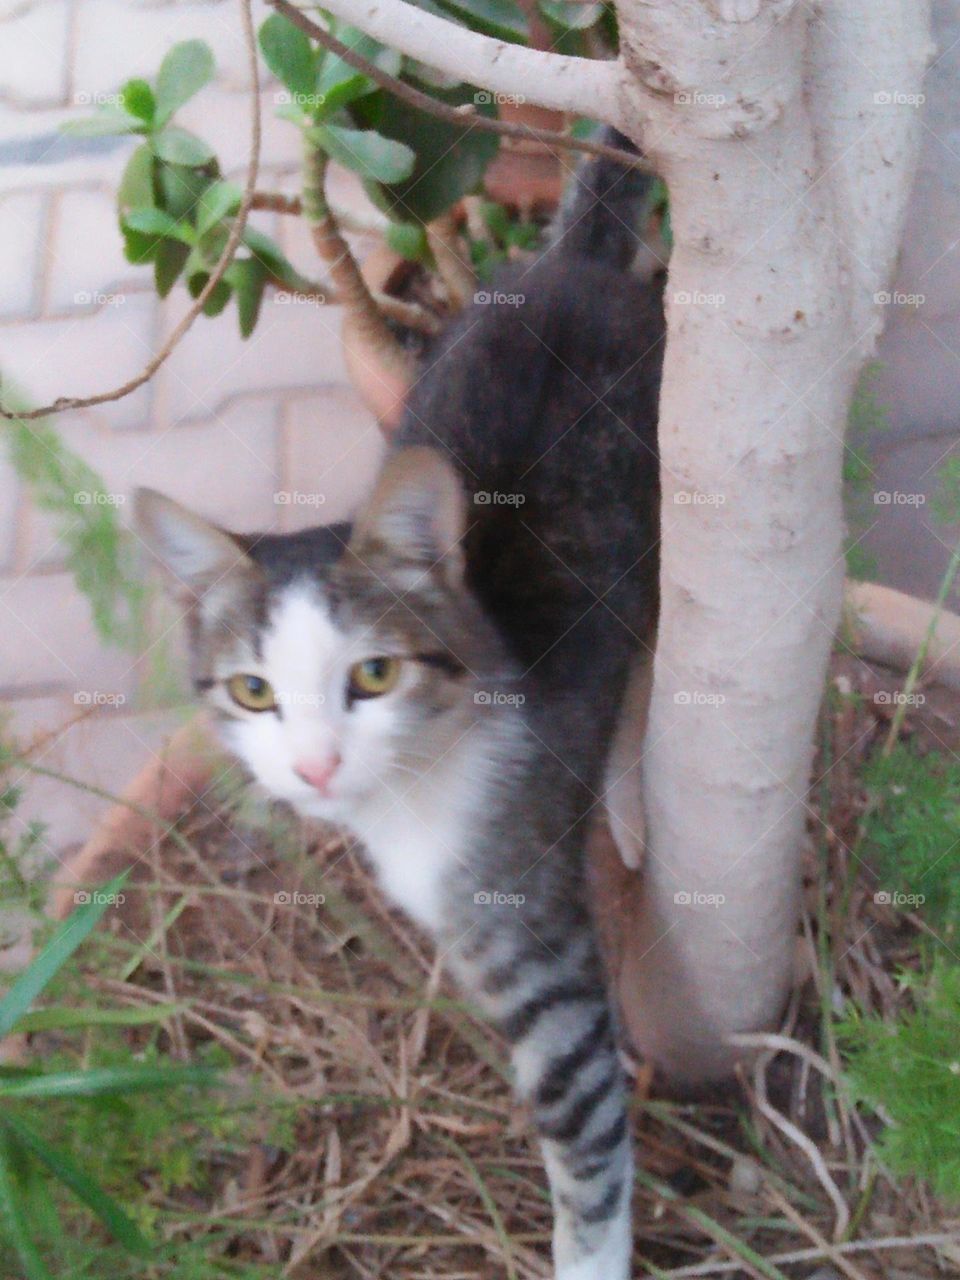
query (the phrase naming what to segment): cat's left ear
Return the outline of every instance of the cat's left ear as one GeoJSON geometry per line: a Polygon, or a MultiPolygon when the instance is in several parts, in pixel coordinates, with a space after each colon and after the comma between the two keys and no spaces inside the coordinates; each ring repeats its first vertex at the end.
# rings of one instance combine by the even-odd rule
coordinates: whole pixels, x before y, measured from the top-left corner
{"type": "Polygon", "coordinates": [[[398,450],[387,459],[369,501],[354,523],[350,547],[361,560],[386,554],[392,559],[415,565],[423,572],[434,570],[440,572],[452,586],[458,584],[463,574],[463,554],[461,544],[466,525],[466,505],[462,481],[446,455],[438,449],[417,446],[398,450]]]}
{"type": "Polygon", "coordinates": [[[229,534],[166,496],[148,488],[139,488],[134,495],[135,528],[140,537],[166,572],[173,594],[185,604],[203,603],[215,611],[258,575],[259,571],[240,543],[229,534]]]}

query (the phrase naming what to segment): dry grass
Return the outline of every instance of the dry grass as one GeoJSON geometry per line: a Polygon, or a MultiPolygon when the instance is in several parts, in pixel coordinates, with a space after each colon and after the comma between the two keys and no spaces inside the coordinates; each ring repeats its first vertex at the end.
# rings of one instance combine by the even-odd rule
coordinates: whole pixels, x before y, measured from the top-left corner
{"type": "MultiPolygon", "coordinates": [[[[526,1118],[511,1102],[502,1043],[457,998],[440,974],[428,942],[386,905],[356,853],[335,836],[308,832],[276,814],[258,827],[236,794],[194,814],[180,844],[164,842],[140,865],[136,884],[105,938],[113,962],[89,976],[92,984],[120,1004],[183,1001],[164,1033],[169,1051],[187,1058],[201,1041],[217,1040],[231,1057],[231,1089],[241,1093],[257,1082],[247,1142],[218,1155],[207,1191],[165,1195],[149,1188],[169,1238],[208,1237],[210,1251],[269,1264],[296,1280],[390,1277],[405,1280],[543,1280],[548,1276],[549,1210],[544,1175],[526,1118]],[[294,1141],[274,1143],[266,1120],[277,1105],[290,1114],[294,1141]]],[[[883,676],[845,660],[835,674],[867,694],[861,706],[846,698],[825,720],[818,782],[812,796],[797,988],[781,1037],[769,1037],[738,1083],[692,1102],[672,1099],[643,1073],[637,1078],[634,1114],[639,1166],[635,1199],[636,1273],[662,1277],[847,1277],[851,1280],[909,1280],[958,1274],[960,1227],[922,1187],[893,1182],[870,1150],[872,1120],[849,1108],[839,1083],[839,1057],[824,1013],[846,997],[894,1017],[905,998],[893,971],[916,958],[918,925],[874,904],[871,875],[854,854],[862,806],[858,777],[863,758],[883,736],[885,710],[871,700],[883,676]]],[[[931,698],[913,732],[955,737],[954,702],[931,698]]]]}

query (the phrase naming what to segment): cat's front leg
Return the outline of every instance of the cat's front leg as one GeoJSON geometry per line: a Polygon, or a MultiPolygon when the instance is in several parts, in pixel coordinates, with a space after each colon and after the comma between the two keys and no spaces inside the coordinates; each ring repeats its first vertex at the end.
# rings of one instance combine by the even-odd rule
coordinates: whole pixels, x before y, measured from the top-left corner
{"type": "Polygon", "coordinates": [[[630,1210],[633,1170],[627,1108],[627,1086],[618,1053],[604,979],[591,931],[572,922],[564,944],[552,939],[549,947],[538,945],[531,933],[504,919],[503,928],[477,932],[454,960],[454,970],[475,999],[510,1040],[517,1095],[531,1107],[550,1184],[554,1216],[553,1249],[556,1280],[629,1280],[632,1247],[630,1210]]]}

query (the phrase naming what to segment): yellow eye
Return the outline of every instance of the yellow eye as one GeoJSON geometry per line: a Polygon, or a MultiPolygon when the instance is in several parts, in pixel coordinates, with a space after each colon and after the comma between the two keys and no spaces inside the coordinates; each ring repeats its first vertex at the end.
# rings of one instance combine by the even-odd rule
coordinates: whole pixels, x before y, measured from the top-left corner
{"type": "Polygon", "coordinates": [[[392,657],[379,656],[354,664],[349,671],[348,692],[349,696],[355,699],[371,698],[380,696],[392,690],[399,680],[402,664],[400,660],[392,657]]]}
{"type": "Polygon", "coordinates": [[[277,704],[274,690],[269,682],[258,676],[250,674],[238,674],[229,678],[226,683],[227,690],[234,701],[240,706],[250,711],[259,712],[275,709],[277,704]]]}

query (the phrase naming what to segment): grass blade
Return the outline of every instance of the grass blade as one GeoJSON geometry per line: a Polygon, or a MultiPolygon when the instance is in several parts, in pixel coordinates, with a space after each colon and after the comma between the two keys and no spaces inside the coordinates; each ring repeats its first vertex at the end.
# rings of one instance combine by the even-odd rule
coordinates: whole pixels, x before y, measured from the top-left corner
{"type": "Polygon", "coordinates": [[[0,1040],[10,1032],[67,960],[96,926],[109,905],[113,896],[125,882],[128,872],[124,872],[112,880],[98,893],[72,913],[58,928],[47,946],[17,978],[0,1003],[0,1040]]]}
{"type": "Polygon", "coordinates": [[[141,1008],[103,1009],[88,1009],[63,1006],[52,1006],[32,1011],[23,1015],[16,1025],[19,1032],[30,1032],[84,1028],[96,1026],[128,1027],[157,1023],[186,1010],[189,1006],[185,1002],[160,1004],[141,1008]]]}
{"type": "Polygon", "coordinates": [[[9,1079],[0,1083],[0,1098],[51,1098],[117,1096],[190,1085],[208,1086],[216,1081],[218,1074],[215,1069],[204,1067],[181,1067],[173,1068],[134,1066],[101,1068],[86,1071],[60,1072],[18,1079],[9,1079]]]}
{"type": "Polygon", "coordinates": [[[145,1257],[153,1253],[150,1244],[117,1202],[77,1165],[71,1156],[52,1147],[31,1130],[8,1116],[4,1122],[23,1148],[32,1153],[47,1169],[76,1195],[100,1220],[117,1242],[130,1252],[145,1257]]]}
{"type": "Polygon", "coordinates": [[[5,1121],[0,1121],[0,1210],[23,1268],[25,1280],[54,1280],[44,1263],[29,1231],[28,1217],[20,1183],[20,1169],[27,1157],[5,1121]]]}

